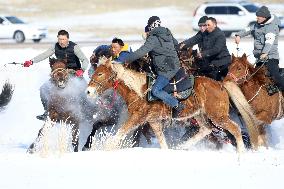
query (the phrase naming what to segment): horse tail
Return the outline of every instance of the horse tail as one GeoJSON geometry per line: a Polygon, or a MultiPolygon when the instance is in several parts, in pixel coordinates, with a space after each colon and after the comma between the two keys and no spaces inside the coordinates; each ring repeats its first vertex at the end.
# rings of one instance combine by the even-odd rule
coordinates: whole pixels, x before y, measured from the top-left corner
{"type": "Polygon", "coordinates": [[[224,82],[223,86],[225,87],[231,99],[237,108],[241,115],[246,125],[252,146],[255,151],[258,147],[258,139],[259,133],[257,128],[258,122],[259,122],[254,113],[248,102],[240,89],[234,82],[226,81],[228,82],[224,82]]]}
{"type": "Polygon", "coordinates": [[[14,90],[12,85],[11,85],[7,80],[3,86],[2,91],[0,95],[0,108],[2,108],[7,105],[10,101],[12,97],[14,90]]]}

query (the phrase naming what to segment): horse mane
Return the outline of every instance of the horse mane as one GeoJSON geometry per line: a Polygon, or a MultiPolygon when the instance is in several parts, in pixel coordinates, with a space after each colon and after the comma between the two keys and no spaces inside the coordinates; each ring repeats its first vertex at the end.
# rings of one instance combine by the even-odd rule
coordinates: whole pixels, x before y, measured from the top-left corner
{"type": "Polygon", "coordinates": [[[67,66],[67,59],[61,59],[53,58],[49,58],[50,67],[53,71],[54,70],[58,68],[66,68],[67,66]]]}
{"type": "Polygon", "coordinates": [[[136,92],[138,96],[142,98],[144,97],[144,93],[146,86],[146,73],[137,72],[137,71],[130,69],[125,68],[122,64],[114,63],[112,64],[112,69],[117,75],[117,79],[122,80],[125,84],[127,86],[132,90],[136,92]]]}

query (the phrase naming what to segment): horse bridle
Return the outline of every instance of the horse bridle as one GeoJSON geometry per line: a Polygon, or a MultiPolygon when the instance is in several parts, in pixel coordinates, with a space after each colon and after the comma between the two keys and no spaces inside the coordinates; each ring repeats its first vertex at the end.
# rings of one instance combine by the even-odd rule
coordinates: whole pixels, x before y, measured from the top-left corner
{"type": "Polygon", "coordinates": [[[55,78],[54,74],[55,76],[55,73],[63,73],[65,75],[64,79],[66,80],[68,77],[68,72],[69,74],[68,69],[64,68],[57,68],[53,70],[50,75],[51,75],[52,78],[55,78]]]}
{"type": "Polygon", "coordinates": [[[243,76],[239,77],[239,78],[234,75],[234,74],[230,72],[229,71],[227,75],[231,76],[237,84],[241,84],[248,80],[247,78],[249,73],[249,70],[247,66],[246,65],[245,74],[243,76]],[[241,81],[243,82],[238,82],[241,81]]]}
{"type": "Polygon", "coordinates": [[[99,82],[93,79],[91,79],[91,83],[92,82],[98,85],[98,87],[95,87],[96,92],[97,91],[102,88],[103,88],[104,84],[111,80],[114,81],[114,77],[115,79],[117,75],[116,73],[112,71],[111,76],[107,79],[101,82],[99,82]]]}

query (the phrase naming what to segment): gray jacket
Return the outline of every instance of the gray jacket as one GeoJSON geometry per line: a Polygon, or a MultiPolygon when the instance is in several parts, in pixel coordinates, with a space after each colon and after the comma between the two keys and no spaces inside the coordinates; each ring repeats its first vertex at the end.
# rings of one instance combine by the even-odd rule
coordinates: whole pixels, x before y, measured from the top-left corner
{"type": "Polygon", "coordinates": [[[170,79],[175,76],[175,75],[178,71],[180,67],[180,64],[176,50],[178,44],[177,40],[173,37],[169,29],[168,29],[164,27],[157,27],[152,30],[149,34],[144,44],[139,49],[134,52],[129,54],[129,55],[126,59],[127,62],[131,62],[137,59],[142,57],[146,54],[149,53],[150,57],[152,58],[152,62],[155,70],[158,75],[161,75],[169,79],[170,79]]]}
{"type": "Polygon", "coordinates": [[[254,38],[254,49],[253,53],[255,58],[259,59],[260,55],[264,53],[268,54],[269,59],[279,59],[278,46],[278,42],[279,30],[280,22],[277,16],[273,15],[272,15],[270,19],[266,22],[263,24],[259,24],[257,23],[244,31],[239,32],[235,35],[238,36],[243,37],[251,34],[254,38]]]}

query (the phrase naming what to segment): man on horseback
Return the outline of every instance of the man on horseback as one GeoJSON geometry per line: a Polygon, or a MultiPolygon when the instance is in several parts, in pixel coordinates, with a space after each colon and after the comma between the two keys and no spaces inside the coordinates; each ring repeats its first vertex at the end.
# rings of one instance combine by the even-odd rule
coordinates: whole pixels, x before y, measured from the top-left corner
{"type": "Polygon", "coordinates": [[[270,12],[266,6],[261,6],[256,13],[257,18],[257,22],[252,26],[244,31],[238,32],[235,36],[235,42],[239,45],[240,38],[251,34],[254,39],[254,48],[253,52],[254,56],[257,60],[257,66],[265,65],[267,68],[271,77],[275,83],[278,86],[276,87],[273,85],[268,86],[267,90],[269,95],[273,95],[274,93],[278,92],[278,88],[282,91],[284,90],[284,78],[280,76],[279,69],[279,60],[278,45],[278,41],[280,22],[276,15],[271,15],[270,12]]]}
{"type": "MultiPolygon", "coordinates": [[[[56,58],[59,59],[67,59],[67,68],[69,69],[73,69],[75,74],[74,75],[78,77],[83,78],[83,74],[86,69],[87,69],[89,62],[88,60],[77,44],[71,41],[69,41],[69,34],[68,32],[64,30],[60,30],[57,35],[58,41],[57,43],[44,52],[35,57],[32,60],[26,61],[25,60],[24,67],[28,67],[45,59],[55,54],[56,58]]],[[[45,111],[44,114],[37,116],[37,118],[41,120],[45,120],[47,116],[47,106],[50,88],[50,84],[51,83],[47,82],[41,86],[40,91],[40,95],[43,106],[45,111]]]]}
{"type": "Polygon", "coordinates": [[[228,67],[231,62],[231,57],[227,48],[226,43],[226,38],[224,34],[217,26],[217,22],[215,18],[211,17],[207,18],[206,16],[200,18],[199,22],[200,30],[196,35],[180,43],[179,49],[192,47],[198,43],[199,51],[197,55],[198,61],[197,65],[199,70],[198,71],[200,74],[209,77],[218,81],[222,80],[226,76],[228,72],[228,67]]]}
{"type": "Polygon", "coordinates": [[[102,56],[106,56],[107,58],[112,57],[112,60],[117,62],[120,63],[124,63],[125,61],[125,59],[132,50],[130,46],[122,40],[118,38],[114,38],[111,45],[101,45],[96,48],[93,52],[92,56],[90,58],[91,65],[92,65],[88,71],[89,76],[90,78],[93,74],[95,69],[96,69],[98,61],[98,58],[102,56]]]}
{"type": "Polygon", "coordinates": [[[149,17],[148,24],[149,31],[145,43],[139,49],[134,52],[130,53],[126,60],[127,63],[133,62],[135,60],[142,57],[148,53],[151,58],[154,68],[157,74],[156,80],[151,89],[152,94],[174,109],[174,117],[177,117],[180,112],[184,109],[184,105],[180,102],[174,97],[163,90],[163,88],[169,84],[170,79],[172,79],[180,69],[180,64],[177,53],[176,48],[178,44],[177,40],[173,36],[169,29],[161,26],[161,22],[160,18],[156,16],[149,17]]]}

